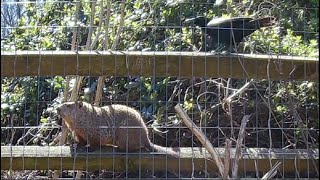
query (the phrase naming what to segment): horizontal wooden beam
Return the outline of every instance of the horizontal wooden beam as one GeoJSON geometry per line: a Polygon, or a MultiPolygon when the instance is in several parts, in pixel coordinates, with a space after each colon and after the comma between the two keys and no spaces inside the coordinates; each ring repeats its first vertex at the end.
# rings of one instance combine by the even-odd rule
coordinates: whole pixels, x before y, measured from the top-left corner
{"type": "MultiPolygon", "coordinates": [[[[196,171],[201,170],[205,170],[209,172],[218,172],[217,168],[212,160],[208,160],[210,157],[209,153],[203,148],[179,148],[180,158],[174,158],[170,157],[165,154],[160,154],[144,152],[138,153],[126,153],[112,152],[112,148],[88,152],[84,149],[76,150],[68,146],[49,146],[45,147],[35,146],[1,146],[1,170],[53,170],[57,169],[68,170],[91,170],[106,169],[110,171],[139,170],[152,170],[157,171],[166,170],[174,172],[190,172],[194,169],[196,171]]],[[[319,150],[291,149],[271,149],[269,154],[269,149],[261,148],[250,148],[246,149],[242,149],[242,155],[239,164],[239,172],[255,172],[257,168],[261,172],[266,172],[270,169],[269,158],[273,164],[279,161],[283,162],[280,166],[280,172],[315,172],[319,167],[319,150]]],[[[217,148],[217,151],[223,160],[224,154],[224,148],[217,148]]],[[[231,149],[231,158],[235,158],[235,149],[231,149]]]]}
{"type": "Polygon", "coordinates": [[[16,52],[1,52],[1,77],[38,76],[72,75],[93,76],[160,76],[165,77],[169,76],[176,77],[215,77],[230,78],[253,79],[267,79],[269,78],[273,80],[288,79],[318,81],[318,70],[319,58],[313,58],[290,56],[262,55],[240,54],[218,55],[202,52],[139,52],[87,51],[76,52],[68,51],[18,51],[16,52]]]}

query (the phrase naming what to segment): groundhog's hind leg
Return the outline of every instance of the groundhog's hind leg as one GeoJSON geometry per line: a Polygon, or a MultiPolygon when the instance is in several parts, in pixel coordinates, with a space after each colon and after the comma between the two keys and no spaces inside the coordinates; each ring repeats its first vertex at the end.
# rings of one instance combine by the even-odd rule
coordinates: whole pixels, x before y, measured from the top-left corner
{"type": "Polygon", "coordinates": [[[127,129],[120,129],[119,127],[115,133],[114,142],[117,147],[118,151],[122,152],[126,152],[130,150],[128,148],[127,150],[127,145],[129,148],[129,143],[128,141],[130,140],[127,141],[128,134],[127,129]]]}
{"type": "Polygon", "coordinates": [[[98,146],[99,148],[99,144],[95,143],[97,142],[92,141],[92,137],[91,139],[87,133],[85,133],[85,131],[83,129],[79,128],[74,131],[75,138],[77,142],[77,147],[82,148],[87,148],[88,152],[91,152],[97,149],[98,146]]]}
{"type": "Polygon", "coordinates": [[[75,133],[75,137],[78,145],[85,146],[87,145],[87,141],[78,134],[75,133]]]}
{"type": "Polygon", "coordinates": [[[139,132],[140,130],[136,129],[118,128],[115,134],[115,143],[117,147],[118,145],[118,150],[122,152],[136,152],[138,151],[145,146],[145,140],[144,136],[146,136],[145,132],[141,128],[141,133],[139,132]],[[140,138],[141,136],[141,140],[140,138]]]}

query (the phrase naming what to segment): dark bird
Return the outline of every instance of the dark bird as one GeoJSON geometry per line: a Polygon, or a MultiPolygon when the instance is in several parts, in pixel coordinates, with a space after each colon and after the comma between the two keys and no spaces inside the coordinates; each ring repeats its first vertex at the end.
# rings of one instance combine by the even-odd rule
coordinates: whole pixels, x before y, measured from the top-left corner
{"type": "Polygon", "coordinates": [[[233,51],[236,47],[243,39],[245,37],[251,34],[262,27],[267,27],[272,26],[276,24],[276,19],[270,16],[256,19],[249,17],[244,17],[222,18],[218,18],[210,19],[203,16],[198,16],[198,17],[187,19],[184,22],[185,25],[194,26],[198,26],[201,28],[203,36],[202,42],[202,46],[199,51],[208,51],[222,49],[227,49],[233,51]]]}

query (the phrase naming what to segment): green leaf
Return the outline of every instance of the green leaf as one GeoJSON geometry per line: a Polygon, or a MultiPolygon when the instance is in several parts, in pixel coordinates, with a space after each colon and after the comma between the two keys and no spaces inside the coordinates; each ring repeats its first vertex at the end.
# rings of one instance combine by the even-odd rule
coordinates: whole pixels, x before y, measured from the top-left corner
{"type": "Polygon", "coordinates": [[[47,123],[47,118],[43,118],[43,116],[40,120],[41,123],[47,123]]]}

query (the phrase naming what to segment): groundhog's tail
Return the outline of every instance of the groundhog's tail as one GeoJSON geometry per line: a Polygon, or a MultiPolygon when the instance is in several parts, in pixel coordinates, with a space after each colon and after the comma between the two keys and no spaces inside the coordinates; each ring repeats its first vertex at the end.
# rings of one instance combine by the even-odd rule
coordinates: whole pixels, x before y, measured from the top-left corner
{"type": "Polygon", "coordinates": [[[150,147],[147,148],[152,152],[152,151],[161,153],[166,154],[175,158],[179,158],[180,157],[179,152],[174,151],[170,148],[168,147],[164,147],[154,144],[150,142],[150,147]]]}

